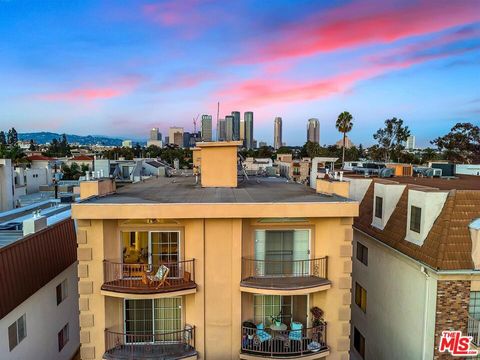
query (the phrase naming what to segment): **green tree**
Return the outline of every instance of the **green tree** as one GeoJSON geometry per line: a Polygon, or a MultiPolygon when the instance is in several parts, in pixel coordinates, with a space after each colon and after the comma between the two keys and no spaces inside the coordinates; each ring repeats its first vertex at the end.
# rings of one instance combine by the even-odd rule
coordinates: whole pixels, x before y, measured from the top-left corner
{"type": "Polygon", "coordinates": [[[4,131],[0,131],[0,145],[6,145],[6,136],[4,131]]]}
{"type": "Polygon", "coordinates": [[[36,149],[36,147],[33,139],[30,139],[30,143],[29,148],[30,151],[35,151],[36,149]]]}
{"type": "Polygon", "coordinates": [[[8,132],[7,139],[7,144],[11,146],[13,146],[17,144],[18,142],[18,135],[16,129],[12,127],[8,132]]]}
{"type": "Polygon", "coordinates": [[[0,145],[0,158],[6,158],[11,159],[14,164],[22,163],[23,162],[27,161],[26,159],[26,155],[22,149],[17,145],[10,146],[0,145]]]}
{"type": "Polygon", "coordinates": [[[322,155],[322,149],[319,144],[315,142],[307,141],[303,146],[301,150],[300,155],[303,157],[308,157],[312,158],[317,157],[322,155]]]}
{"type": "Polygon", "coordinates": [[[345,111],[340,114],[339,115],[336,122],[336,127],[339,132],[343,134],[342,151],[342,168],[344,167],[345,159],[345,148],[346,134],[351,131],[353,125],[352,121],[353,117],[352,116],[349,112],[345,111]]]}
{"type": "Polygon", "coordinates": [[[280,147],[276,152],[278,154],[292,154],[292,149],[288,147],[284,146],[280,147]]]}
{"type": "Polygon", "coordinates": [[[404,148],[403,144],[407,139],[410,135],[410,131],[407,126],[403,126],[403,120],[392,117],[394,118],[385,120],[385,127],[378,129],[376,133],[372,137],[379,142],[379,149],[383,154],[383,160],[387,162],[392,158],[398,160],[401,152],[404,148]]]}
{"type": "Polygon", "coordinates": [[[455,162],[466,162],[468,163],[480,161],[480,128],[470,123],[457,123],[451,130],[449,133],[441,137],[434,139],[431,143],[437,146],[438,149],[443,152],[444,157],[448,160],[455,162]]]}
{"type": "Polygon", "coordinates": [[[267,146],[262,146],[258,151],[258,157],[261,158],[272,158],[273,154],[273,152],[271,148],[267,146]]]}
{"type": "Polygon", "coordinates": [[[438,160],[440,158],[435,149],[429,148],[425,148],[422,152],[421,159],[422,163],[426,164],[427,163],[430,161],[434,160],[438,160]]]}

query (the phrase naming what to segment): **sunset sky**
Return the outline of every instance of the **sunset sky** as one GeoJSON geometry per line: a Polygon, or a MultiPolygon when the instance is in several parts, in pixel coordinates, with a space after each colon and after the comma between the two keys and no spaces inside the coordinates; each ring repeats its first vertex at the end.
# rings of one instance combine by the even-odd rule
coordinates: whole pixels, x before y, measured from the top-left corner
{"type": "Polygon", "coordinates": [[[19,132],[42,131],[64,132],[82,135],[97,134],[137,139],[146,138],[150,127],[159,126],[164,135],[169,126],[178,125],[192,131],[192,118],[203,113],[215,115],[220,100],[220,118],[233,111],[254,111],[255,139],[272,144],[273,138],[273,121],[276,116],[283,117],[284,139],[288,145],[302,145],[306,138],[306,121],[313,116],[321,121],[321,144],[331,144],[341,138],[334,125],[338,113],[347,110],[354,116],[354,126],[350,136],[354,143],[368,145],[374,142],[372,135],[386,119],[395,116],[404,119],[420,145],[427,145],[429,140],[447,132],[454,123],[462,121],[480,124],[480,1],[444,0],[420,1],[272,1],[199,1],[191,0],[155,2],[125,1],[52,1],[0,0],[0,129],[16,127],[19,132]]]}

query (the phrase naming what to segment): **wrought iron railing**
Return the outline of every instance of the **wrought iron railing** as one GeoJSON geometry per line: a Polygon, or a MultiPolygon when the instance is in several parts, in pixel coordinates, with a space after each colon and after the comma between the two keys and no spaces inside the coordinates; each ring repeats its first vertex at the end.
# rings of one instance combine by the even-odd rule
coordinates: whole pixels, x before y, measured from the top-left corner
{"type": "Polygon", "coordinates": [[[313,276],[326,279],[328,278],[328,257],[302,260],[260,260],[248,258],[242,258],[242,280],[253,278],[282,277],[302,277],[313,276]]]}
{"type": "Polygon", "coordinates": [[[467,334],[472,337],[472,343],[476,345],[476,346],[480,346],[480,320],[476,319],[469,315],[468,318],[468,323],[467,334]]]}
{"type": "Polygon", "coordinates": [[[173,262],[167,262],[157,265],[137,263],[138,264],[129,264],[113,262],[104,260],[104,287],[108,287],[108,289],[113,289],[118,288],[118,290],[128,289],[135,290],[142,290],[150,288],[154,288],[159,285],[162,279],[155,276],[160,265],[164,265],[169,271],[161,288],[188,286],[195,283],[195,259],[173,262]]]}
{"type": "Polygon", "coordinates": [[[305,354],[318,352],[327,349],[327,326],[325,322],[320,325],[308,328],[303,328],[296,330],[289,329],[283,330],[273,330],[268,327],[263,330],[251,327],[242,326],[242,342],[241,346],[242,352],[259,354],[272,357],[277,356],[301,355],[305,354]]]}
{"type": "Polygon", "coordinates": [[[105,346],[106,350],[105,354],[111,355],[112,357],[119,356],[123,358],[136,359],[153,356],[161,358],[161,355],[191,353],[195,348],[195,326],[186,325],[184,329],[179,331],[163,332],[152,334],[143,334],[121,333],[105,329],[105,346]]]}

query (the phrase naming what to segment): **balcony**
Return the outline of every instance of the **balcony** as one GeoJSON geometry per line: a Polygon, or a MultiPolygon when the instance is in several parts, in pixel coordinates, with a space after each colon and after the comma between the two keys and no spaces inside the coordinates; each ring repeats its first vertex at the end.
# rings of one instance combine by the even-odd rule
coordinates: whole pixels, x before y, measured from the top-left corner
{"type": "Polygon", "coordinates": [[[103,356],[103,359],[110,360],[137,359],[146,359],[151,360],[160,359],[164,360],[185,359],[197,359],[197,354],[195,347],[195,326],[179,331],[144,335],[146,334],[138,335],[121,333],[105,330],[105,348],[107,349],[103,356]]]}
{"type": "Polygon", "coordinates": [[[104,261],[104,282],[101,288],[102,290],[114,293],[137,294],[145,294],[149,295],[156,294],[170,294],[173,292],[180,292],[184,294],[196,291],[195,274],[195,261],[193,259],[177,262],[161,263],[168,269],[168,273],[163,280],[155,276],[160,265],[145,264],[143,263],[131,264],[119,263],[108,261],[104,261]]]}
{"type": "Polygon", "coordinates": [[[476,347],[480,347],[480,320],[476,319],[469,315],[468,318],[468,322],[467,335],[472,337],[472,344],[476,346],[476,347]]]}
{"type": "Polygon", "coordinates": [[[247,292],[259,293],[258,289],[263,289],[262,293],[267,293],[275,294],[279,292],[288,292],[300,290],[304,293],[314,292],[324,290],[331,287],[331,283],[328,279],[328,256],[322,258],[303,260],[259,260],[247,258],[242,258],[242,271],[241,290],[247,292]]]}
{"type": "Polygon", "coordinates": [[[241,359],[249,359],[257,357],[283,358],[292,357],[294,358],[303,357],[311,359],[327,356],[329,352],[326,342],[326,337],[327,333],[326,322],[318,326],[296,330],[273,330],[269,328],[265,328],[265,330],[260,330],[250,327],[242,326],[242,332],[241,359]]]}

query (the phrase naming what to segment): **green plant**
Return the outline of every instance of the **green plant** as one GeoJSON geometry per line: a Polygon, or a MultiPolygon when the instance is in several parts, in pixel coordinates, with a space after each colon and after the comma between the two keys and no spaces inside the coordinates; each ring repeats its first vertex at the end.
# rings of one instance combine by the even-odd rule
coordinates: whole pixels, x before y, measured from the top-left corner
{"type": "Polygon", "coordinates": [[[315,327],[320,326],[324,321],[323,317],[324,313],[324,311],[318,307],[316,306],[315,306],[311,308],[310,311],[312,314],[313,318],[312,325],[315,327]]]}

